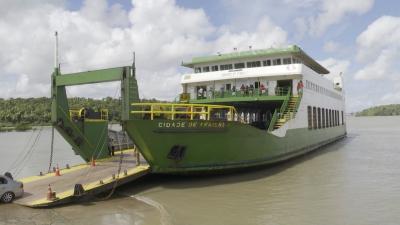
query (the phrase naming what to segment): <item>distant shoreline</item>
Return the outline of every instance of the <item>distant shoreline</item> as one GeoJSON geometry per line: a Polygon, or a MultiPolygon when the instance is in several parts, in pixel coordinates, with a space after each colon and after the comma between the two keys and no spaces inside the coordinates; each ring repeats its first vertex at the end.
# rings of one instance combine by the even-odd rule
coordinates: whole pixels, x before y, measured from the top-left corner
{"type": "Polygon", "coordinates": [[[400,104],[389,104],[391,105],[386,105],[376,106],[368,108],[356,113],[355,114],[356,117],[367,116],[399,116],[400,114],[400,104]]]}

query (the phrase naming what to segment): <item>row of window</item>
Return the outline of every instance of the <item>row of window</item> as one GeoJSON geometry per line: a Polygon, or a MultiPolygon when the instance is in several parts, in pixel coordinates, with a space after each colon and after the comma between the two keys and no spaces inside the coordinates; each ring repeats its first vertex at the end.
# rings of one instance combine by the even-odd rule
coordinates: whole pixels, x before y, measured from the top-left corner
{"type": "Polygon", "coordinates": [[[289,58],[282,58],[269,59],[261,61],[256,61],[242,62],[231,64],[226,64],[209,66],[199,67],[195,67],[195,73],[207,72],[223,70],[239,69],[246,68],[260,67],[264,66],[281,65],[294,64],[301,63],[301,61],[300,60],[296,58],[292,58],[288,57],[289,58]]]}
{"type": "Polygon", "coordinates": [[[306,85],[305,87],[310,90],[312,90],[318,93],[334,98],[339,99],[339,100],[342,99],[341,95],[338,94],[333,91],[327,89],[318,85],[313,83],[313,82],[306,80],[306,85]]]}
{"type": "Polygon", "coordinates": [[[343,111],[328,109],[317,107],[308,106],[307,108],[308,120],[308,128],[311,129],[319,129],[324,128],[333,127],[341,125],[344,125],[344,115],[343,111]]]}

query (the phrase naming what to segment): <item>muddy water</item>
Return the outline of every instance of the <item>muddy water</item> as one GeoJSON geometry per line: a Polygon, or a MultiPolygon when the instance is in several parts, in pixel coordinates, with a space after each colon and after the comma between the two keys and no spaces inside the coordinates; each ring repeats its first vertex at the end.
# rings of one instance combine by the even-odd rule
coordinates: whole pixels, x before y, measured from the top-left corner
{"type": "MultiPolygon", "coordinates": [[[[107,201],[95,201],[44,210],[31,209],[14,205],[0,205],[0,225],[7,224],[180,224],[294,224],[298,225],[323,224],[372,224],[400,224],[400,117],[376,117],[372,118],[348,118],[348,138],[312,153],[271,168],[259,169],[235,174],[206,177],[191,177],[149,176],[139,181],[119,188],[113,198],[107,201]]],[[[29,136],[29,133],[0,133],[0,172],[8,169],[29,136]]],[[[25,168],[20,169],[20,176],[36,173],[48,164],[49,141],[50,131],[46,129],[38,142],[39,148],[33,151],[32,156],[25,162],[25,168]]],[[[74,163],[81,161],[69,149],[66,143],[57,137],[56,161],[74,163]]]]}

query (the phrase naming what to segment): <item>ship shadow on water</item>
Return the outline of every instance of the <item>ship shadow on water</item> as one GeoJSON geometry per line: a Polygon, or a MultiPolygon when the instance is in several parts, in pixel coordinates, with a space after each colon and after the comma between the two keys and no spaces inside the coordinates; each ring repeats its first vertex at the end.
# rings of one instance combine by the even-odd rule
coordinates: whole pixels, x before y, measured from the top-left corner
{"type": "MultiPolygon", "coordinates": [[[[303,155],[278,163],[265,166],[260,166],[237,170],[231,170],[221,173],[212,173],[204,175],[175,175],[151,174],[142,178],[136,182],[125,184],[118,189],[116,198],[121,197],[126,197],[127,193],[132,194],[138,194],[155,187],[161,187],[169,189],[178,189],[195,188],[220,185],[244,182],[261,179],[280,173],[294,166],[308,161],[328,153],[337,151],[344,150],[344,146],[348,144],[358,137],[356,134],[348,134],[347,137],[324,146],[303,155]]],[[[151,192],[155,192],[160,191],[152,189],[151,192]]]]}

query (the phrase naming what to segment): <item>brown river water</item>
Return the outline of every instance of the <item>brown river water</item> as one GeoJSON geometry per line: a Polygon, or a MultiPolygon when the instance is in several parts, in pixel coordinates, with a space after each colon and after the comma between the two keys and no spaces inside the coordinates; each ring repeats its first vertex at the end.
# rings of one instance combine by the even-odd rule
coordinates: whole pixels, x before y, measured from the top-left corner
{"type": "MultiPolygon", "coordinates": [[[[296,225],[356,225],[360,224],[383,225],[391,225],[400,224],[400,117],[382,117],[358,118],[350,117],[347,121],[348,137],[344,139],[306,155],[272,167],[225,175],[196,177],[180,177],[151,175],[133,183],[118,188],[115,195],[107,201],[90,201],[49,209],[32,209],[12,204],[0,204],[0,225],[11,224],[93,224],[97,225],[124,224],[173,224],[182,225],[213,224],[296,225]]],[[[50,129],[46,128],[42,132],[36,146],[24,161],[13,163],[17,157],[31,148],[27,141],[34,139],[38,131],[33,132],[20,132],[0,133],[0,173],[10,169],[20,177],[36,174],[41,170],[45,171],[49,163],[50,129]]],[[[72,164],[82,162],[79,157],[74,156],[67,144],[57,135],[54,161],[72,164]]]]}

